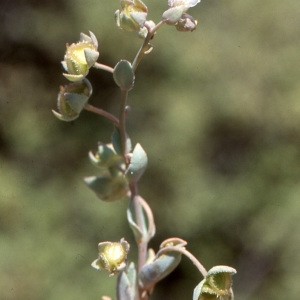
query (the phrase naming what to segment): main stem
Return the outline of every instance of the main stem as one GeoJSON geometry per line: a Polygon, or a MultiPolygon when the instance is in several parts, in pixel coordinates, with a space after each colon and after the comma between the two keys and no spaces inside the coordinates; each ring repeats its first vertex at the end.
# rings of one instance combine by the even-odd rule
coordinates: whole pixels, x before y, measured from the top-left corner
{"type": "MultiPolygon", "coordinates": [[[[120,131],[121,138],[122,144],[122,154],[125,160],[126,164],[128,164],[129,160],[127,155],[129,150],[127,147],[126,119],[126,108],[128,95],[128,91],[121,90],[121,106],[118,127],[120,131]]],[[[155,33],[165,22],[160,22],[153,29],[147,27],[148,31],[147,35],[132,64],[132,68],[133,72],[135,72],[140,62],[144,56],[151,47],[149,43],[153,37],[155,33]]],[[[132,182],[130,185],[131,196],[131,200],[135,211],[137,226],[142,230],[143,227],[142,210],[143,209],[139,200],[139,196],[138,191],[137,182],[132,182]]],[[[148,242],[141,239],[136,241],[138,248],[138,273],[146,263],[147,256],[148,242]]],[[[139,299],[144,300],[148,300],[148,295],[143,290],[139,290],[139,299]]]]}
{"type": "MultiPolygon", "coordinates": [[[[122,153],[127,165],[128,163],[128,156],[127,156],[129,149],[127,149],[127,144],[126,121],[126,107],[127,103],[128,91],[121,90],[121,105],[118,129],[119,127],[121,137],[122,145],[122,153]]],[[[142,208],[139,199],[137,184],[136,182],[132,182],[130,185],[131,196],[131,200],[133,204],[135,211],[136,218],[138,227],[143,228],[142,212],[142,208]]],[[[139,271],[145,263],[147,254],[147,243],[145,243],[141,240],[142,241],[137,241],[139,253],[138,266],[139,271]]]]}
{"type": "Polygon", "coordinates": [[[129,148],[128,150],[127,148],[127,142],[126,123],[126,108],[128,95],[128,91],[124,90],[121,90],[121,105],[119,119],[119,123],[118,127],[120,131],[122,147],[122,154],[127,164],[128,159],[127,156],[129,148]]]}

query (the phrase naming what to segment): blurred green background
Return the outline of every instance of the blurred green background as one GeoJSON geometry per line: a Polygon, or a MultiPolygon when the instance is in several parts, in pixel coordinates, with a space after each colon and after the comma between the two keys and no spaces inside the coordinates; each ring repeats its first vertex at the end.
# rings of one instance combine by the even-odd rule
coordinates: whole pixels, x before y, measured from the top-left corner
{"type": "MultiPolygon", "coordinates": [[[[229,265],[239,270],[233,281],[236,299],[298,299],[300,292],[300,233],[300,51],[300,1],[257,0],[229,1],[204,0],[188,12],[198,19],[198,29],[192,33],[179,33],[172,27],[163,27],[153,40],[154,50],[144,59],[137,72],[135,88],[130,94],[129,102],[132,109],[128,119],[128,131],[134,143],[140,142],[149,154],[149,166],[140,184],[140,193],[150,203],[156,219],[157,233],[150,246],[156,248],[167,237],[178,236],[188,241],[188,249],[196,255],[207,269],[220,264],[229,265]]],[[[132,60],[141,42],[134,34],[125,33],[115,27],[113,12],[120,7],[119,1],[81,0],[0,0],[0,109],[0,298],[5,300],[101,299],[102,294],[115,297],[115,279],[91,268],[90,264],[97,256],[97,245],[99,241],[126,239],[133,244],[129,259],[134,259],[136,251],[131,233],[127,225],[125,211],[128,203],[103,203],[82,183],[82,177],[98,174],[87,158],[88,151],[96,149],[97,141],[109,142],[112,125],[103,118],[84,111],[79,119],[71,123],[59,122],[50,111],[55,108],[59,85],[68,83],[63,77],[60,62],[63,58],[66,43],[77,42],[80,32],[93,31],[98,38],[101,62],[113,66],[121,59],[132,60]]],[[[191,299],[193,289],[202,278],[191,263],[185,258],[173,274],[157,285],[152,299],[191,299]]],[[[109,73],[92,70],[88,77],[95,88],[91,103],[118,114],[119,93],[109,73]]],[[[149,18],[157,22],[167,6],[167,1],[145,1],[149,8],[149,18]]]]}

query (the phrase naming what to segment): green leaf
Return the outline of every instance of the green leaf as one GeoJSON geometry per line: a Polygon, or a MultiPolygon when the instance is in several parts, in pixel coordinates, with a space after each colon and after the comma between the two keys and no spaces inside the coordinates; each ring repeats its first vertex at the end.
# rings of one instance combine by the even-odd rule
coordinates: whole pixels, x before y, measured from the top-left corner
{"type": "Polygon", "coordinates": [[[131,63],[126,60],[122,60],[117,63],[117,64],[114,69],[113,73],[113,77],[116,83],[120,88],[120,89],[124,91],[128,91],[132,89],[133,88],[135,76],[132,68],[131,63]]]}
{"type": "Polygon", "coordinates": [[[130,163],[125,173],[128,178],[130,182],[137,182],[140,178],[144,172],[147,166],[148,161],[147,154],[139,143],[137,143],[133,151],[130,163]]]}

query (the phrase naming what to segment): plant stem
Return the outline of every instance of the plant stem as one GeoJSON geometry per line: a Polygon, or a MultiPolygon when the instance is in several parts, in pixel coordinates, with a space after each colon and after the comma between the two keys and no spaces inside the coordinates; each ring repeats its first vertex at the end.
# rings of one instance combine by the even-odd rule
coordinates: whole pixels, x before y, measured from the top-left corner
{"type": "Polygon", "coordinates": [[[108,66],[103,64],[101,64],[97,62],[92,66],[96,68],[96,69],[100,69],[108,72],[113,73],[114,69],[114,68],[108,66]]]}
{"type": "MultiPolygon", "coordinates": [[[[128,93],[129,92],[125,90],[121,90],[121,104],[119,120],[119,125],[118,127],[120,131],[122,146],[122,154],[126,161],[128,160],[127,155],[127,151],[128,151],[127,147],[126,118],[126,108],[128,93]]],[[[142,208],[139,199],[137,184],[135,181],[130,184],[131,197],[131,201],[132,201],[135,212],[137,224],[139,228],[143,228],[142,212],[142,208]]],[[[138,248],[138,273],[146,262],[147,252],[147,242],[140,240],[136,240],[138,248]]]]}
{"type": "Polygon", "coordinates": [[[163,21],[161,21],[153,28],[147,27],[148,31],[147,35],[144,41],[135,58],[132,64],[132,68],[134,72],[136,71],[137,67],[142,59],[143,57],[149,49],[149,42],[153,37],[155,33],[161,26],[165,24],[163,21]]]}
{"type": "Polygon", "coordinates": [[[128,95],[128,91],[124,90],[121,89],[121,103],[119,119],[119,124],[118,126],[120,131],[122,147],[122,154],[126,162],[127,162],[128,158],[127,157],[127,151],[130,149],[127,149],[127,142],[126,123],[126,108],[128,95]]]}
{"type": "Polygon", "coordinates": [[[95,107],[94,106],[87,103],[86,105],[85,103],[84,109],[88,110],[89,111],[93,112],[97,114],[105,117],[110,120],[117,126],[119,126],[119,120],[114,116],[108,112],[99,108],[95,107]]]}
{"type": "Polygon", "coordinates": [[[204,267],[198,260],[195,256],[183,247],[170,246],[160,249],[156,255],[156,257],[158,257],[163,254],[165,253],[172,252],[177,252],[181,253],[190,259],[203,276],[205,278],[207,274],[207,270],[204,267]]]}

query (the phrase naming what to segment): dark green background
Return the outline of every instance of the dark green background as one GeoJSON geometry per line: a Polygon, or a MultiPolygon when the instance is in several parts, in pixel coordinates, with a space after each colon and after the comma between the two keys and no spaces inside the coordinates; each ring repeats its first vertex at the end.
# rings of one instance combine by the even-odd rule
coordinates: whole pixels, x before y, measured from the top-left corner
{"type": "MultiPolygon", "coordinates": [[[[136,74],[136,83],[129,100],[132,110],[128,117],[128,131],[134,143],[140,142],[149,155],[149,166],[140,184],[140,193],[151,205],[156,219],[157,233],[150,246],[156,249],[167,237],[178,236],[188,241],[188,247],[208,269],[219,264],[229,265],[239,270],[233,281],[236,299],[298,299],[300,292],[300,233],[300,83],[300,34],[299,1],[260,0],[204,0],[188,12],[198,19],[198,29],[192,33],[179,33],[172,27],[163,27],[153,40],[154,50],[142,62],[136,74]]],[[[96,149],[97,141],[109,142],[112,125],[101,117],[85,112],[74,123],[59,122],[50,111],[55,108],[59,85],[68,83],[63,77],[60,62],[63,58],[66,43],[77,42],[80,32],[93,31],[99,40],[100,62],[113,66],[122,58],[132,61],[141,42],[134,34],[125,33],[115,27],[113,14],[119,7],[119,1],[1,0],[0,5],[0,183],[0,298],[7,300],[101,299],[101,295],[114,296],[115,278],[109,278],[105,272],[98,272],[89,266],[97,256],[97,242],[125,237],[132,245],[130,260],[135,258],[136,248],[126,222],[126,202],[104,203],[85,187],[81,177],[98,174],[87,158],[88,151],[96,149]]],[[[202,278],[187,259],[183,258],[182,263],[173,274],[157,285],[152,299],[191,299],[193,289],[202,278]]],[[[110,75],[102,71],[91,70],[89,77],[95,91],[90,103],[118,114],[119,92],[110,75]]],[[[149,17],[157,22],[167,6],[167,0],[148,0],[149,17]]]]}

